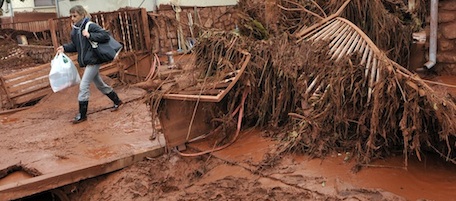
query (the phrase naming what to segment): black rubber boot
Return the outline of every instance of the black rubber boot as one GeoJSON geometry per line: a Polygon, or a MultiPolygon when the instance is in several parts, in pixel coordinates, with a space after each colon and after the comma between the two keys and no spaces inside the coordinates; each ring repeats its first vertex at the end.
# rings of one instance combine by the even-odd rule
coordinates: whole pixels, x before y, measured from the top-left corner
{"type": "Polygon", "coordinates": [[[87,113],[88,105],[88,101],[79,101],[79,112],[73,120],[73,124],[76,124],[84,121],[87,120],[87,113]]]}
{"type": "Polygon", "coordinates": [[[105,94],[113,101],[114,105],[111,110],[111,112],[116,111],[119,109],[119,108],[123,103],[119,98],[117,94],[113,91],[109,92],[111,93],[105,94]]]}

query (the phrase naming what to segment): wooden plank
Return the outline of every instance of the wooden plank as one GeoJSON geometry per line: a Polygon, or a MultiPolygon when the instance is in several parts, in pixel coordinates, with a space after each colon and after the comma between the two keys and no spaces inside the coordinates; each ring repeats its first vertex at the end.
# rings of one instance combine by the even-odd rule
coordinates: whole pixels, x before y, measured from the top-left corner
{"type": "Polygon", "coordinates": [[[40,89],[31,93],[24,95],[18,97],[13,99],[14,104],[17,105],[18,105],[30,102],[30,101],[37,100],[47,95],[52,93],[51,87],[50,89],[49,87],[47,88],[40,89]]]}
{"type": "Polygon", "coordinates": [[[221,89],[208,89],[206,90],[191,90],[179,91],[178,94],[195,95],[200,95],[198,94],[205,95],[217,95],[224,91],[221,89]]]}
{"type": "Polygon", "coordinates": [[[185,91],[197,90],[201,90],[201,88],[206,89],[217,89],[224,88],[228,87],[231,82],[231,81],[229,82],[218,82],[206,84],[206,85],[202,87],[200,86],[193,86],[183,89],[185,91]]]}
{"type": "Polygon", "coordinates": [[[0,78],[0,93],[1,97],[0,95],[1,100],[0,100],[2,103],[2,107],[3,109],[5,104],[6,106],[6,103],[10,101],[10,94],[6,87],[5,86],[5,81],[3,77],[1,75],[0,78]]]}
{"type": "Polygon", "coordinates": [[[100,73],[107,76],[115,74],[119,72],[120,71],[116,68],[109,68],[111,69],[106,69],[102,71],[100,71],[100,73]]]}
{"type": "Polygon", "coordinates": [[[47,79],[42,79],[38,82],[39,81],[30,82],[19,87],[14,88],[14,90],[9,89],[10,93],[10,97],[13,98],[33,92],[40,89],[49,87],[50,85],[49,80],[47,79]]]}
{"type": "Polygon", "coordinates": [[[56,27],[53,19],[49,19],[48,21],[50,29],[52,43],[55,49],[57,49],[60,45],[58,41],[57,35],[56,32],[56,27]]]}
{"type": "Polygon", "coordinates": [[[13,79],[22,76],[34,73],[34,72],[43,70],[48,69],[50,72],[50,63],[46,63],[48,64],[44,64],[34,67],[30,68],[14,73],[13,73],[6,75],[1,76],[6,80],[13,79]]]}
{"type": "MultiPolygon", "coordinates": [[[[35,67],[33,67],[23,70],[19,72],[13,73],[6,75],[0,76],[4,78],[7,83],[7,80],[12,79],[26,75],[33,74],[38,71],[44,70],[48,70],[48,72],[50,72],[51,66],[50,62],[45,64],[42,64],[35,67]]],[[[69,56],[68,54],[68,57],[73,61],[76,66],[78,65],[77,60],[77,55],[73,55],[69,56]]]]}
{"type": "Polygon", "coordinates": [[[143,38],[145,39],[146,49],[147,51],[151,51],[151,39],[148,17],[147,12],[145,8],[143,8],[141,9],[142,23],[144,34],[143,38]]]}
{"type": "MultiPolygon", "coordinates": [[[[13,107],[32,101],[39,99],[51,93],[52,93],[49,82],[48,78],[48,74],[50,70],[50,63],[45,64],[19,72],[3,76],[0,76],[2,91],[6,94],[1,96],[1,108],[9,108],[13,107]]],[[[77,55],[69,56],[74,62],[77,66],[77,55]]]]}
{"type": "Polygon", "coordinates": [[[24,110],[34,107],[32,106],[27,106],[25,107],[24,107],[12,109],[0,111],[0,115],[10,114],[13,113],[24,110]]]}
{"type": "Polygon", "coordinates": [[[10,79],[6,80],[5,86],[9,88],[13,88],[18,85],[25,82],[32,82],[35,80],[41,80],[44,76],[44,78],[48,78],[50,70],[46,69],[42,70],[38,70],[28,74],[21,76],[19,76],[13,79],[10,79]]]}
{"type": "Polygon", "coordinates": [[[112,63],[106,64],[100,67],[100,73],[107,76],[115,74],[119,72],[119,70],[118,66],[116,62],[110,62],[112,63]]]}
{"type": "Polygon", "coordinates": [[[155,147],[149,149],[138,151],[137,152],[127,156],[107,161],[100,161],[96,164],[87,165],[75,168],[76,170],[72,169],[43,175],[20,181],[0,186],[0,197],[4,200],[11,200],[20,198],[48,190],[60,187],[69,184],[115,171],[124,168],[142,160],[147,157],[156,157],[164,153],[164,147],[155,147]]]}
{"type": "Polygon", "coordinates": [[[176,94],[167,94],[162,97],[165,99],[175,100],[188,101],[194,101],[198,100],[202,102],[219,102],[219,96],[207,95],[194,95],[176,94]]]}
{"type": "Polygon", "coordinates": [[[242,61],[242,64],[238,74],[236,75],[234,80],[228,85],[228,87],[219,94],[215,96],[205,95],[194,95],[176,94],[170,93],[162,95],[164,99],[181,100],[199,101],[206,102],[220,102],[224,97],[234,86],[243,74],[248,63],[249,63],[251,55],[247,52],[243,51],[241,51],[244,57],[242,61]]]}
{"type": "Polygon", "coordinates": [[[161,71],[159,70],[157,73],[157,78],[159,79],[163,79],[161,80],[168,78],[174,77],[174,76],[182,74],[183,70],[175,69],[169,69],[161,71]]]}
{"type": "Polygon", "coordinates": [[[159,112],[159,117],[160,123],[162,127],[166,142],[168,147],[173,147],[184,144],[188,141],[197,137],[208,133],[213,129],[209,123],[210,121],[209,116],[204,112],[206,108],[213,108],[215,103],[200,102],[197,107],[196,112],[193,119],[193,113],[195,109],[196,103],[195,101],[191,101],[173,100],[168,99],[163,102],[162,108],[159,112]]]}
{"type": "Polygon", "coordinates": [[[4,85],[4,80],[0,75],[0,109],[7,109],[11,107],[11,102],[9,97],[9,93],[4,85]]]}

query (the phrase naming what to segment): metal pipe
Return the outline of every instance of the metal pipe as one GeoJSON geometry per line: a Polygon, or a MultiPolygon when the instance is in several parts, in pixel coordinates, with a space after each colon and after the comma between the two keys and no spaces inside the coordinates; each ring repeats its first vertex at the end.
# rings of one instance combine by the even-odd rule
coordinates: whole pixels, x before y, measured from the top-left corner
{"type": "MultiPolygon", "coordinates": [[[[9,4],[11,15],[11,23],[14,23],[14,12],[12,4],[12,2],[11,0],[9,4]]],[[[13,28],[14,30],[14,27],[13,28]]]]}
{"type": "Polygon", "coordinates": [[[153,12],[157,12],[158,5],[157,4],[157,0],[154,0],[153,3],[153,12]]]}
{"type": "Polygon", "coordinates": [[[438,5],[439,1],[437,0],[431,0],[431,4],[430,7],[431,11],[430,18],[430,30],[429,51],[429,61],[424,64],[424,66],[428,68],[426,69],[430,69],[436,64],[437,44],[437,39],[438,19],[438,5]]]}
{"type": "Polygon", "coordinates": [[[61,17],[60,16],[60,15],[59,0],[55,0],[55,5],[57,18],[61,17]]]}

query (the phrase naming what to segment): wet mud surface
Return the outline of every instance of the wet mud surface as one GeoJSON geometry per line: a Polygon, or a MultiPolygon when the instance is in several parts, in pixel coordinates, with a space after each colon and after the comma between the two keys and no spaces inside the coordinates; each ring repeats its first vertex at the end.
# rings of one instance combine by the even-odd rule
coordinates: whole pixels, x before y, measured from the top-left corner
{"type": "MultiPolygon", "coordinates": [[[[456,167],[436,156],[425,156],[421,162],[413,156],[409,156],[409,165],[405,168],[403,158],[400,154],[396,157],[375,161],[368,166],[362,167],[358,173],[352,173],[353,164],[348,153],[336,153],[324,159],[311,159],[306,156],[290,154],[283,156],[272,164],[263,164],[264,160],[278,143],[263,136],[262,131],[246,130],[234,144],[223,150],[207,155],[195,157],[185,157],[171,151],[157,158],[150,158],[118,171],[65,186],[61,188],[67,195],[70,200],[242,200],[247,198],[253,200],[417,200],[456,200],[456,167]]],[[[1,156],[1,165],[9,163],[16,164],[21,157],[29,158],[34,166],[42,172],[48,171],[52,164],[39,162],[39,158],[53,158],[55,163],[70,158],[75,154],[74,150],[82,150],[81,141],[94,147],[82,155],[87,158],[102,160],[112,155],[113,151],[103,145],[110,141],[112,135],[122,135],[126,138],[134,137],[138,133],[146,132],[143,141],[149,141],[150,128],[145,126],[150,124],[150,115],[142,99],[135,100],[131,97],[141,97],[142,91],[126,87],[118,89],[120,93],[129,103],[122,108],[122,112],[114,114],[104,109],[112,103],[93,88],[94,99],[89,106],[89,121],[78,125],[73,125],[68,122],[74,115],[77,107],[75,102],[77,93],[73,91],[64,96],[48,96],[40,103],[27,110],[9,115],[1,115],[2,144],[0,148],[3,153],[10,152],[15,154],[1,156]],[[50,151],[54,154],[42,154],[50,151]]],[[[185,151],[189,153],[211,149],[213,142],[204,140],[189,145],[185,151]]],[[[129,146],[119,146],[116,151],[129,151],[129,146]]],[[[16,178],[27,178],[27,175],[17,173],[16,178]]]]}
{"type": "MultiPolygon", "coordinates": [[[[375,161],[357,173],[352,173],[353,164],[348,153],[336,153],[324,159],[311,159],[307,157],[291,154],[283,156],[272,164],[262,164],[264,160],[277,143],[262,136],[262,131],[246,130],[234,144],[224,150],[208,155],[193,157],[184,157],[172,151],[156,158],[150,158],[118,171],[65,186],[60,189],[67,194],[69,200],[224,200],[405,200],[456,200],[456,166],[436,156],[426,155],[420,162],[413,156],[409,156],[409,164],[405,168],[403,158],[400,154],[396,157],[375,161]]],[[[91,149],[83,153],[79,162],[83,162],[87,158],[98,160],[112,156],[115,152],[104,144],[111,141],[113,135],[122,135],[125,139],[132,138],[139,133],[142,141],[148,141],[152,132],[150,126],[151,119],[147,107],[141,97],[144,92],[124,86],[119,93],[129,101],[122,109],[122,112],[114,114],[105,109],[112,103],[92,89],[94,101],[89,104],[89,120],[79,126],[68,123],[76,113],[77,107],[76,97],[77,91],[68,92],[66,96],[49,96],[44,99],[45,104],[40,103],[27,110],[7,115],[0,115],[0,152],[13,154],[3,154],[0,160],[2,168],[12,164],[24,163],[23,158],[30,159],[25,165],[32,165],[42,173],[49,171],[55,163],[62,163],[77,153],[73,150],[85,149],[81,142],[92,145],[91,149]],[[42,158],[52,159],[50,163],[39,163],[42,158]]],[[[25,60],[27,64],[16,64],[6,61],[2,65],[2,73],[14,72],[33,64],[33,60],[25,60]]],[[[190,144],[186,152],[192,152],[210,149],[213,145],[209,140],[190,144]]],[[[429,80],[455,85],[456,76],[435,76],[429,80]]],[[[31,175],[19,172],[6,180],[0,180],[0,184],[27,178],[31,175]]],[[[449,92],[455,98],[456,88],[436,85],[435,89],[443,93],[449,92]]],[[[10,59],[11,55],[15,56],[10,47],[2,46],[2,52],[9,53],[1,56],[10,59]]],[[[128,152],[130,148],[128,145],[117,146],[116,152],[128,152]]]]}
{"type": "MultiPolygon", "coordinates": [[[[69,194],[70,200],[245,200],[291,200],[295,199],[304,200],[455,200],[455,193],[456,168],[436,157],[429,156],[425,161],[410,160],[407,170],[403,164],[403,158],[399,156],[374,162],[371,166],[362,168],[359,173],[352,173],[353,162],[346,161],[346,153],[339,154],[323,159],[311,159],[306,156],[287,155],[277,161],[275,165],[267,167],[259,168],[266,154],[271,151],[274,146],[275,142],[263,137],[261,131],[251,130],[243,133],[235,144],[221,151],[208,155],[193,157],[184,157],[174,152],[169,153],[157,158],[151,158],[117,172],[64,187],[73,191],[69,194]]],[[[210,149],[212,143],[205,141],[188,145],[187,152],[195,152],[210,149]]]]}

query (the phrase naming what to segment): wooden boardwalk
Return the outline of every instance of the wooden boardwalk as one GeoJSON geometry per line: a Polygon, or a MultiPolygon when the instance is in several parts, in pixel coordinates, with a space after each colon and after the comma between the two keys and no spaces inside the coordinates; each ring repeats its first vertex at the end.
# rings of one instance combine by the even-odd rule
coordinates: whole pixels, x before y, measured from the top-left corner
{"type": "Polygon", "coordinates": [[[20,198],[56,188],[124,168],[147,157],[153,157],[161,155],[164,151],[165,141],[162,135],[153,140],[150,139],[154,131],[151,122],[151,117],[146,106],[142,101],[138,101],[146,93],[143,89],[131,88],[121,88],[116,90],[125,103],[120,110],[114,113],[106,109],[113,103],[92,86],[88,120],[79,124],[74,125],[69,122],[77,111],[77,86],[54,94],[46,98],[32,108],[12,114],[0,116],[0,134],[2,141],[0,147],[0,200],[10,200],[20,198]],[[9,178],[14,171],[14,167],[30,174],[30,178],[14,179],[9,178]]]}

